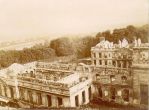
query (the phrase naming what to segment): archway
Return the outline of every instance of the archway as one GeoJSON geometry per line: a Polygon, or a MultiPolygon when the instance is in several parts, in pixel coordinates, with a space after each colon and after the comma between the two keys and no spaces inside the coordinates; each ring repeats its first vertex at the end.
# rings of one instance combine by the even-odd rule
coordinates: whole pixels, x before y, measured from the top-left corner
{"type": "Polygon", "coordinates": [[[122,96],[123,100],[128,102],[129,100],[129,90],[128,89],[124,89],[122,92],[122,96]]]}
{"type": "Polygon", "coordinates": [[[98,97],[102,98],[102,91],[101,87],[98,87],[98,97]]]}
{"type": "Polygon", "coordinates": [[[114,100],[116,95],[115,96],[116,92],[116,89],[113,87],[111,87],[110,90],[110,98],[114,100]]]}

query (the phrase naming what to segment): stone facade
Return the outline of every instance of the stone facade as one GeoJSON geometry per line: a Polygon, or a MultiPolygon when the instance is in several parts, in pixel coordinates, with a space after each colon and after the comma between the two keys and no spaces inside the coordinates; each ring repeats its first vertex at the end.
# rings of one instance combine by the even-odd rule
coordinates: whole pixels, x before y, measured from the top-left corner
{"type": "Polygon", "coordinates": [[[94,88],[94,92],[93,94],[94,98],[98,98],[102,100],[113,101],[124,104],[124,103],[135,104],[148,104],[148,87],[149,81],[148,77],[149,69],[149,59],[148,55],[149,45],[147,44],[141,44],[141,40],[136,41],[135,44],[128,44],[128,43],[125,38],[122,42],[120,41],[119,40],[119,44],[114,44],[111,42],[107,41],[104,39],[98,44],[94,47],[91,48],[91,57],[92,67],[94,68],[92,73],[94,88]]]}
{"type": "Polygon", "coordinates": [[[81,60],[76,64],[49,63],[43,62],[34,62],[30,64],[20,65],[14,64],[1,72],[0,81],[0,98],[5,98],[15,100],[17,100],[21,107],[75,107],[87,104],[93,99],[98,99],[102,100],[115,102],[121,104],[127,104],[148,105],[148,90],[149,78],[148,80],[149,72],[149,44],[141,44],[141,40],[135,40],[135,44],[128,44],[128,40],[124,39],[117,44],[107,41],[104,38],[101,42],[94,47],[91,48],[91,58],[81,60]],[[85,61],[85,63],[79,62],[81,61],[85,61]],[[17,68],[15,72],[15,67],[17,68]]]}
{"type": "Polygon", "coordinates": [[[148,103],[149,96],[148,94],[149,78],[149,46],[146,44],[139,46],[135,46],[133,49],[133,57],[134,59],[132,63],[133,63],[132,67],[133,73],[133,82],[134,98],[134,103],[136,104],[140,104],[147,105],[148,103]]]}
{"type": "Polygon", "coordinates": [[[6,97],[9,99],[13,99],[18,100],[21,107],[70,107],[74,107],[89,103],[91,99],[91,93],[92,85],[91,87],[92,80],[86,77],[83,77],[77,72],[74,73],[70,68],[67,68],[71,66],[61,65],[60,64],[58,69],[57,67],[51,69],[51,65],[49,67],[47,63],[46,66],[40,65],[39,67],[39,62],[37,68],[33,68],[28,71],[25,70],[24,73],[18,73],[14,76],[7,76],[5,77],[1,76],[0,87],[0,96],[2,97],[6,97]],[[51,77],[46,77],[49,75],[54,75],[51,77]],[[55,77],[57,78],[55,80],[54,76],[55,77]],[[77,97],[79,98],[77,100],[76,96],[77,97]]]}

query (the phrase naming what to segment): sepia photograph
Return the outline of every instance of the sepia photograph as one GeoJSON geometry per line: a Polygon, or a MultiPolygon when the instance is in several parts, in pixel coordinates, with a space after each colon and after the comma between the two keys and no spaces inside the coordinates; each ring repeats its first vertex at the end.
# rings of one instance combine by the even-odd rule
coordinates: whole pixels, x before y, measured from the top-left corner
{"type": "Polygon", "coordinates": [[[0,0],[0,110],[148,110],[149,104],[149,40],[149,0],[0,0]]]}

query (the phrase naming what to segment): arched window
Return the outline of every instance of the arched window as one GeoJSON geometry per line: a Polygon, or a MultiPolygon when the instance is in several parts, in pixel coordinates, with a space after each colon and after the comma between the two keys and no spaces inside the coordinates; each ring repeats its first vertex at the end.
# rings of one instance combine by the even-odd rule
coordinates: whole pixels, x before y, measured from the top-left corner
{"type": "Polygon", "coordinates": [[[110,90],[110,98],[114,100],[116,95],[116,89],[113,87],[111,87],[110,90]]]}
{"type": "Polygon", "coordinates": [[[114,61],[112,61],[113,66],[116,66],[116,62],[114,61]]]}
{"type": "Polygon", "coordinates": [[[102,90],[100,86],[98,89],[98,95],[101,99],[102,97],[102,90]]]}
{"type": "Polygon", "coordinates": [[[129,101],[129,90],[128,89],[124,89],[122,92],[122,97],[124,101],[129,101]]]}
{"type": "Polygon", "coordinates": [[[115,79],[115,75],[110,75],[110,79],[112,83],[115,79]]]}
{"type": "Polygon", "coordinates": [[[126,83],[127,79],[127,77],[125,76],[121,76],[122,83],[126,83]]]}

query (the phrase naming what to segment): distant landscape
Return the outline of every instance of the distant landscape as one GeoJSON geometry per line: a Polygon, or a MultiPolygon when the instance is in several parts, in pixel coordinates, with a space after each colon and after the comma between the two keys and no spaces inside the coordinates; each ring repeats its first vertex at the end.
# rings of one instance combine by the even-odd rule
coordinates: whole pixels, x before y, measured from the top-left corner
{"type": "Polygon", "coordinates": [[[34,61],[50,59],[53,59],[57,57],[68,56],[72,55],[76,58],[78,59],[79,58],[89,57],[90,55],[90,51],[91,47],[95,46],[99,41],[100,37],[105,37],[105,39],[111,41],[115,43],[118,43],[118,41],[124,39],[122,38],[126,38],[130,44],[131,43],[132,43],[134,39],[135,36],[135,38],[139,38],[141,39],[143,43],[148,43],[148,35],[149,25],[147,24],[148,25],[144,25],[141,27],[137,27],[130,25],[124,28],[119,29],[115,29],[112,31],[108,30],[103,32],[99,32],[94,36],[90,36],[78,37],[71,37],[69,36],[61,37],[51,40],[48,41],[42,40],[31,42],[20,43],[12,45],[4,46],[0,48],[0,69],[7,67],[13,63],[21,63],[21,64],[34,61]]]}

